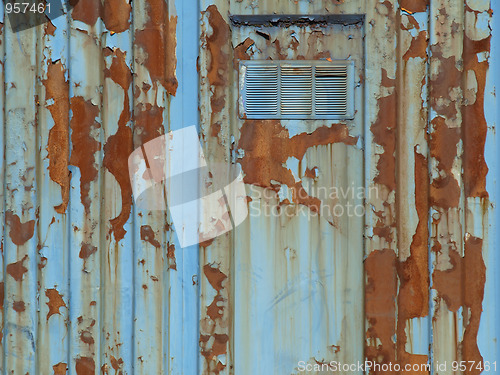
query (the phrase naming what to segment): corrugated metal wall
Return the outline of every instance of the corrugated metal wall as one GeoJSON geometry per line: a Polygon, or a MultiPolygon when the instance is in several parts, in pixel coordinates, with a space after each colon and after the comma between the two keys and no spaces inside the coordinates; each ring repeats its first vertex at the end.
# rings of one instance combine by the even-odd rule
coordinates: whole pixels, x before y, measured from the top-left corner
{"type": "MultiPolygon", "coordinates": [[[[0,367],[5,374],[302,374],[299,360],[315,366],[335,361],[349,364],[366,359],[383,363],[432,364],[431,374],[480,374],[481,370],[452,371],[452,361],[488,361],[500,367],[499,322],[500,214],[499,210],[500,142],[495,126],[500,122],[496,90],[500,82],[499,2],[485,0],[239,1],[80,0],[68,15],[16,34],[2,14],[0,49],[3,88],[0,92],[2,207],[2,349],[0,367]],[[168,131],[197,124],[208,161],[241,164],[248,188],[250,217],[233,232],[196,247],[180,249],[168,213],[140,211],[133,203],[126,159],[134,149],[168,131]],[[265,59],[353,59],[357,66],[356,119],[343,122],[246,120],[238,117],[238,60],[265,59]],[[336,204],[308,192],[321,188],[346,189],[350,186],[378,192],[350,202],[365,205],[363,217],[312,215],[320,207],[336,204]],[[276,21],[280,15],[335,15],[305,22],[276,21]],[[269,207],[279,208],[274,215],[251,215],[269,207]],[[435,368],[447,361],[447,370],[435,368]],[[269,19],[249,15],[274,15],[269,19]]],[[[392,375],[398,371],[371,371],[392,375]]],[[[425,370],[404,373],[426,374],[425,370]]]]}

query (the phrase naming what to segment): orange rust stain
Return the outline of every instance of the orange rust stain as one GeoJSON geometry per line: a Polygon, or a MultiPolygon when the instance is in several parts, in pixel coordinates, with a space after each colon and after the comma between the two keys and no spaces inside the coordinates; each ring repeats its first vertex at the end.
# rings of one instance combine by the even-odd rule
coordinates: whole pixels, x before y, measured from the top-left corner
{"type": "Polygon", "coordinates": [[[74,7],[71,13],[72,19],[80,21],[91,26],[95,25],[98,19],[102,13],[102,4],[101,0],[69,0],[69,4],[74,7]]]}
{"type": "Polygon", "coordinates": [[[111,67],[105,70],[105,76],[112,79],[116,83],[121,86],[124,92],[124,97],[123,108],[118,121],[118,131],[113,135],[109,136],[104,147],[104,153],[103,164],[114,177],[119,185],[121,192],[121,211],[118,216],[110,220],[111,228],[110,232],[113,232],[116,241],[120,241],[125,235],[124,225],[130,216],[132,203],[132,191],[129,178],[128,167],[128,158],[133,150],[132,130],[127,125],[131,117],[129,101],[129,87],[132,81],[132,76],[129,68],[126,64],[125,57],[125,53],[118,49],[113,50],[113,57],[111,67]]]}
{"type": "Polygon", "coordinates": [[[140,229],[140,234],[141,240],[148,242],[152,245],[157,248],[161,247],[160,243],[155,239],[155,234],[153,230],[150,225],[142,225],[140,229]]]}
{"type": "Polygon", "coordinates": [[[457,149],[460,138],[460,129],[456,128],[448,128],[445,123],[445,119],[441,117],[436,117],[431,122],[434,128],[430,142],[431,156],[435,158],[438,162],[437,168],[440,172],[440,176],[433,180],[430,191],[430,198],[433,206],[441,207],[447,209],[454,207],[458,207],[460,198],[460,187],[452,172],[453,163],[457,155],[457,149]]]}
{"type": "Polygon", "coordinates": [[[55,289],[47,289],[44,294],[48,297],[49,301],[46,303],[49,309],[46,320],[47,319],[48,321],[50,317],[55,314],[59,314],[60,316],[60,311],[58,310],[62,307],[66,307],[66,306],[65,302],[64,302],[61,294],[55,289]]]}
{"type": "Polygon", "coordinates": [[[4,287],[5,285],[3,281],[1,282],[0,283],[0,310],[3,310],[4,306],[4,300],[5,292],[4,287]]]}
{"type": "Polygon", "coordinates": [[[371,130],[374,142],[382,146],[384,151],[379,157],[377,164],[378,175],[375,177],[374,182],[385,186],[391,191],[395,190],[396,185],[395,176],[395,170],[396,128],[396,111],[397,93],[395,92],[385,97],[378,99],[378,113],[376,121],[371,126],[371,130]]]}
{"type": "MultiPolygon", "coordinates": [[[[239,66],[239,61],[245,60],[249,60],[250,56],[248,55],[247,51],[251,46],[255,44],[255,43],[252,39],[248,37],[241,43],[237,45],[234,49],[234,51],[233,66],[235,70],[238,70],[239,66]]],[[[278,42],[278,46],[279,46],[279,42],[277,40],[274,42],[278,42]]]]}
{"type": "MultiPolygon", "coordinates": [[[[437,290],[439,296],[445,301],[447,306],[450,311],[457,312],[460,307],[463,307],[464,321],[468,323],[465,329],[462,345],[463,351],[463,360],[469,361],[482,362],[483,359],[478,348],[477,339],[484,295],[484,289],[486,278],[486,269],[483,258],[482,252],[483,240],[469,235],[465,242],[464,256],[462,257],[455,251],[450,251],[450,261],[452,265],[451,269],[443,271],[435,270],[433,276],[433,288],[437,290]]],[[[481,371],[473,368],[471,372],[468,368],[465,374],[472,375],[479,375],[481,371]]]]}
{"type": "Polygon", "coordinates": [[[425,12],[429,4],[429,0],[401,0],[400,5],[400,7],[410,13],[419,12],[425,12]]]}
{"type": "Polygon", "coordinates": [[[412,38],[412,40],[409,48],[402,58],[407,61],[411,58],[419,57],[425,59],[427,56],[427,43],[428,39],[426,31],[420,31],[416,37],[412,38]]]}
{"type": "Polygon", "coordinates": [[[317,212],[321,204],[320,200],[309,196],[303,187],[301,182],[295,182],[295,178],[290,170],[283,166],[290,156],[302,160],[307,150],[314,146],[342,143],[349,145],[355,145],[358,138],[349,135],[347,126],[343,124],[332,124],[331,127],[323,126],[310,133],[301,133],[290,138],[287,129],[283,127],[278,120],[246,120],[242,127],[239,148],[245,151],[245,156],[239,160],[245,175],[244,182],[278,191],[280,187],[272,183],[273,180],[286,185],[291,188],[295,202],[309,207],[317,212]]]}
{"type": "Polygon", "coordinates": [[[96,179],[98,175],[98,171],[95,164],[94,154],[99,151],[101,146],[99,141],[95,140],[90,134],[92,130],[100,128],[100,124],[96,120],[99,114],[99,107],[79,96],[71,98],[71,104],[70,108],[73,114],[70,124],[72,131],[71,137],[72,145],[70,164],[79,168],[81,176],[80,180],[81,200],[87,214],[90,212],[90,207],[91,201],[89,195],[90,187],[90,183],[96,179]]]}
{"type": "Polygon", "coordinates": [[[95,375],[95,363],[93,359],[94,358],[86,357],[80,357],[75,359],[76,363],[75,364],[75,368],[77,375],[95,375]]]}
{"type": "Polygon", "coordinates": [[[12,241],[15,245],[20,246],[24,245],[26,242],[32,238],[34,234],[35,220],[31,220],[24,223],[21,223],[19,216],[14,214],[10,209],[5,212],[5,222],[10,226],[9,235],[12,241]]]}
{"type": "MultiPolygon", "coordinates": [[[[396,332],[396,306],[395,304],[397,292],[396,264],[397,260],[396,255],[393,250],[389,249],[371,251],[364,264],[367,280],[365,292],[365,312],[369,326],[366,333],[367,342],[365,350],[367,360],[374,361],[378,363],[395,363],[395,344],[392,339],[396,332]]],[[[384,372],[384,375],[391,374],[396,374],[393,372],[384,372]]]]}
{"type": "Polygon", "coordinates": [[[464,34],[464,71],[474,71],[477,82],[477,92],[475,102],[462,107],[463,125],[464,155],[463,161],[464,177],[464,189],[467,197],[476,197],[485,198],[489,196],[486,190],[486,177],[488,170],[484,155],[487,132],[487,125],[484,108],[484,98],[486,83],[486,76],[489,66],[488,60],[479,62],[477,54],[490,51],[491,36],[481,40],[477,41],[472,40],[464,34]]]}
{"type": "Polygon", "coordinates": [[[167,253],[168,267],[170,269],[177,270],[176,266],[175,249],[175,245],[173,244],[169,244],[167,249],[167,253]]]}
{"type": "Polygon", "coordinates": [[[28,259],[28,255],[25,255],[20,261],[13,263],[7,265],[6,269],[7,273],[13,277],[17,282],[22,281],[23,277],[23,276],[28,270],[23,264],[26,259],[28,259]]]}
{"type": "Polygon", "coordinates": [[[135,43],[143,50],[146,55],[144,64],[149,72],[152,81],[155,86],[159,83],[165,87],[168,93],[175,96],[178,85],[176,74],[176,36],[177,16],[168,16],[167,2],[160,0],[149,0],[147,3],[149,7],[148,15],[149,19],[146,23],[144,29],[135,31],[135,43]]]}
{"type": "Polygon", "coordinates": [[[103,8],[103,21],[105,25],[108,30],[115,33],[119,33],[128,30],[130,24],[130,20],[131,6],[128,0],[105,0],[103,8]]]}
{"type": "Polygon", "coordinates": [[[68,168],[69,160],[69,84],[65,77],[65,72],[61,60],[57,62],[48,64],[47,79],[42,82],[46,90],[46,99],[55,101],[48,108],[54,121],[54,125],[49,132],[47,144],[47,157],[49,160],[49,175],[51,179],[59,185],[61,189],[62,203],[54,208],[59,213],[65,213],[69,199],[69,193],[71,174],[68,168]]]}
{"type": "Polygon", "coordinates": [[[67,364],[62,362],[52,366],[53,368],[54,374],[52,375],[66,375],[67,371],[67,364]]]}
{"type": "Polygon", "coordinates": [[[15,301],[13,304],[13,308],[17,313],[21,313],[21,312],[25,311],[25,305],[24,301],[15,301]]]}

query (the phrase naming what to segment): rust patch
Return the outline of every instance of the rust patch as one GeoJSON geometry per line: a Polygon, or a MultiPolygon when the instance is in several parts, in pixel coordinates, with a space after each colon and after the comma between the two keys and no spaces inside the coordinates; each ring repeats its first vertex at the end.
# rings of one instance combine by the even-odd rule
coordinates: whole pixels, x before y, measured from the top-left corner
{"type": "Polygon", "coordinates": [[[94,340],[91,333],[89,331],[85,330],[81,332],[80,336],[80,340],[86,344],[91,345],[95,344],[94,343],[94,340]]]}
{"type": "Polygon", "coordinates": [[[81,249],[79,253],[79,257],[84,260],[86,260],[93,254],[97,252],[97,247],[91,245],[87,243],[82,243],[81,249]]]}
{"type": "Polygon", "coordinates": [[[397,268],[400,284],[398,298],[397,343],[398,360],[406,364],[427,363],[428,356],[411,354],[406,351],[406,345],[407,341],[406,330],[407,321],[414,318],[424,317],[428,315],[429,287],[430,283],[428,267],[428,243],[429,233],[427,217],[429,211],[428,190],[430,179],[428,173],[428,162],[426,157],[418,153],[415,146],[414,154],[415,160],[415,204],[419,221],[410,246],[410,256],[404,261],[398,262],[397,268]]]}
{"type": "Polygon", "coordinates": [[[18,313],[24,312],[25,310],[25,305],[24,301],[15,301],[13,304],[13,309],[18,313]]]}
{"type": "Polygon", "coordinates": [[[458,207],[460,198],[460,187],[452,172],[453,163],[457,155],[457,148],[460,137],[460,129],[456,128],[448,128],[445,123],[445,119],[441,117],[436,117],[431,122],[434,128],[430,143],[431,152],[431,156],[435,158],[438,162],[437,168],[440,172],[440,176],[433,180],[430,192],[430,198],[433,206],[441,207],[447,209],[454,207],[458,207]]]}
{"type": "Polygon", "coordinates": [[[22,281],[23,277],[23,276],[28,270],[23,264],[26,259],[28,259],[28,255],[25,255],[20,261],[13,263],[7,265],[6,269],[7,273],[13,277],[17,282],[22,281]]]}
{"type": "MultiPolygon", "coordinates": [[[[393,338],[396,332],[396,306],[395,304],[397,292],[396,263],[396,255],[393,250],[389,249],[371,251],[364,263],[367,280],[365,292],[365,311],[369,326],[366,333],[367,343],[365,350],[366,360],[373,361],[379,363],[395,363],[395,345],[393,338]]],[[[384,375],[390,374],[394,374],[394,372],[384,372],[384,375]]],[[[378,372],[373,372],[373,374],[378,374],[378,372]]]]}
{"type": "MultiPolygon", "coordinates": [[[[486,278],[486,269],[482,254],[482,247],[483,243],[482,239],[467,235],[465,246],[464,257],[462,257],[455,251],[450,251],[450,261],[452,265],[451,269],[443,271],[435,270],[433,276],[433,288],[436,289],[440,298],[444,299],[449,310],[455,312],[462,306],[463,308],[464,322],[468,322],[465,331],[462,343],[463,353],[463,359],[469,361],[482,362],[483,359],[480,353],[477,343],[477,337],[482,309],[482,304],[484,296],[484,289],[486,278]]],[[[478,375],[482,372],[477,369],[472,369],[472,371],[466,371],[465,374],[478,375]]]]}
{"type": "Polygon", "coordinates": [[[489,66],[488,60],[480,62],[477,54],[490,51],[491,36],[479,41],[472,40],[464,34],[464,71],[474,71],[477,82],[477,92],[475,102],[462,107],[463,125],[464,157],[463,161],[464,177],[464,189],[467,197],[474,197],[487,198],[488,194],[486,190],[486,177],[488,170],[484,155],[487,132],[487,125],[484,108],[484,96],[486,84],[486,76],[489,66]]]}
{"type": "Polygon", "coordinates": [[[150,225],[142,225],[140,229],[140,234],[141,240],[148,242],[152,245],[157,248],[161,247],[160,243],[155,239],[155,234],[153,230],[150,225]]]}
{"type": "Polygon", "coordinates": [[[168,17],[167,3],[161,0],[151,0],[147,2],[149,9],[148,15],[149,19],[146,23],[144,29],[135,31],[135,43],[143,50],[146,55],[144,62],[145,66],[149,72],[152,81],[155,86],[159,83],[163,85],[169,94],[175,96],[178,85],[176,74],[176,36],[177,16],[168,17]]]}
{"type": "Polygon", "coordinates": [[[120,187],[121,193],[121,211],[118,216],[110,220],[111,227],[110,231],[114,234],[116,241],[120,241],[125,235],[124,225],[130,216],[132,203],[132,191],[129,178],[128,167],[128,158],[133,150],[132,130],[127,125],[131,117],[129,101],[129,87],[132,81],[132,76],[129,68],[126,64],[125,57],[125,53],[118,49],[113,50],[113,57],[111,67],[105,70],[105,76],[110,78],[116,83],[121,86],[124,91],[124,97],[123,108],[118,121],[118,131],[113,135],[109,136],[104,147],[104,153],[103,164],[116,180],[120,187]]]}
{"type": "Polygon", "coordinates": [[[93,359],[94,358],[86,357],[78,357],[80,358],[76,358],[75,368],[77,375],[95,375],[95,363],[93,359]]]}
{"type": "Polygon", "coordinates": [[[457,114],[456,101],[450,99],[450,91],[454,88],[458,88],[461,86],[462,74],[460,70],[456,67],[456,59],[454,55],[447,58],[443,58],[442,47],[439,45],[434,45],[431,47],[432,55],[432,59],[440,62],[439,73],[430,80],[430,102],[432,107],[436,112],[437,114],[450,119],[455,119],[457,114]]]}
{"type": "Polygon", "coordinates": [[[426,31],[420,31],[416,37],[412,38],[412,40],[409,48],[402,58],[407,61],[411,58],[419,57],[426,60],[427,54],[427,43],[428,39],[426,31]]]}
{"type": "Polygon", "coordinates": [[[245,156],[240,160],[245,176],[246,183],[276,190],[280,188],[272,183],[273,180],[289,186],[294,192],[296,197],[308,197],[300,182],[296,184],[295,179],[291,171],[283,166],[289,157],[294,157],[301,161],[310,147],[337,143],[344,143],[348,145],[356,145],[357,137],[350,136],[346,124],[334,124],[330,127],[322,126],[310,134],[303,133],[290,137],[287,129],[283,127],[278,120],[253,120],[244,122],[238,147],[245,151],[245,156]]]}
{"type": "MultiPolygon", "coordinates": [[[[216,323],[209,334],[200,334],[200,338],[199,342],[201,350],[201,354],[205,357],[208,366],[211,373],[218,374],[227,366],[217,359],[217,356],[222,355],[227,353],[227,345],[229,341],[229,336],[224,333],[219,333],[215,332],[218,323],[216,323]]],[[[207,316],[214,322],[218,322],[222,320],[224,316],[224,310],[227,306],[227,298],[224,298],[223,292],[224,287],[223,285],[228,279],[226,275],[212,264],[208,264],[203,267],[204,274],[210,284],[217,292],[212,302],[207,308],[207,316]]]]}
{"type": "MultiPolygon", "coordinates": [[[[250,56],[248,55],[247,51],[251,46],[255,44],[255,43],[252,39],[248,37],[243,42],[239,44],[234,48],[234,52],[233,65],[234,69],[237,70],[239,69],[239,61],[245,60],[249,60],[250,56]]],[[[279,41],[276,40],[274,43],[278,42],[277,46],[279,46],[279,41]]]]}
{"type": "Polygon", "coordinates": [[[381,70],[382,72],[382,76],[381,85],[384,87],[390,88],[395,87],[396,83],[396,80],[388,77],[388,74],[386,69],[382,68],[381,70]]]}
{"type": "Polygon", "coordinates": [[[22,223],[18,215],[14,214],[10,209],[5,212],[5,222],[10,226],[9,235],[12,241],[15,245],[20,246],[24,245],[26,242],[32,238],[34,234],[35,220],[31,220],[24,223],[22,223]]]}
{"type": "Polygon", "coordinates": [[[425,12],[427,9],[428,4],[429,6],[429,0],[401,0],[400,4],[400,8],[405,10],[410,13],[421,12],[425,12]]]}
{"type": "Polygon", "coordinates": [[[391,191],[395,190],[396,185],[395,178],[395,157],[396,139],[395,135],[396,129],[396,114],[397,97],[396,88],[393,93],[387,96],[378,99],[378,113],[376,121],[371,126],[371,131],[373,135],[374,142],[382,146],[384,151],[380,154],[377,164],[378,175],[375,177],[374,182],[385,186],[391,191]]]}
{"type": "Polygon", "coordinates": [[[169,244],[167,249],[167,253],[168,267],[170,269],[177,270],[176,266],[175,249],[175,245],[173,244],[169,244]]]}
{"type": "Polygon", "coordinates": [[[113,356],[111,354],[110,359],[111,364],[112,368],[115,370],[115,373],[118,373],[118,370],[122,367],[123,363],[123,359],[121,358],[117,359],[113,356]]]}
{"type": "MultiPolygon", "coordinates": [[[[212,34],[206,37],[206,44],[210,57],[210,62],[207,68],[207,77],[212,90],[212,94],[210,99],[211,111],[210,127],[220,128],[220,123],[216,120],[216,116],[222,111],[226,103],[226,88],[228,84],[227,73],[229,70],[229,55],[225,51],[230,43],[230,30],[229,26],[225,21],[215,5],[210,5],[206,11],[209,14],[208,21],[212,29],[212,34]]],[[[218,134],[217,128],[211,134],[218,134]]],[[[237,61],[235,56],[233,64],[237,61]]]]}
{"type": "Polygon", "coordinates": [[[347,126],[343,124],[332,124],[331,127],[323,126],[310,133],[301,133],[290,138],[287,129],[283,127],[278,120],[253,120],[245,121],[242,127],[239,148],[245,151],[245,156],[239,160],[245,174],[244,183],[251,184],[275,190],[280,190],[272,181],[287,185],[292,191],[295,202],[307,206],[317,212],[321,204],[320,200],[309,196],[303,187],[301,182],[295,182],[295,178],[290,170],[283,166],[290,156],[302,160],[307,150],[314,146],[342,143],[349,145],[355,145],[358,139],[349,135],[347,126]]]}
{"type": "Polygon", "coordinates": [[[0,283],[0,310],[4,311],[3,310],[4,308],[4,304],[5,290],[4,289],[5,285],[3,281],[1,282],[0,283]]]}
{"type": "Polygon", "coordinates": [[[100,128],[100,124],[96,120],[99,115],[99,107],[79,96],[71,98],[71,110],[73,114],[70,124],[72,131],[71,137],[72,145],[70,164],[79,168],[81,176],[80,181],[80,187],[81,201],[87,214],[90,212],[90,208],[91,200],[89,196],[90,187],[90,183],[96,179],[98,175],[98,171],[95,164],[94,154],[99,151],[101,146],[99,141],[95,140],[90,134],[92,130],[100,128]]]}
{"type": "Polygon", "coordinates": [[[80,21],[90,26],[95,25],[98,19],[102,13],[102,5],[101,0],[69,0],[69,4],[74,7],[71,13],[72,19],[80,21]]]}
{"type": "Polygon", "coordinates": [[[62,362],[53,366],[54,375],[66,375],[67,371],[67,364],[62,362]]]}
{"type": "Polygon", "coordinates": [[[62,203],[54,207],[56,211],[61,214],[65,213],[68,204],[71,174],[68,168],[69,160],[69,84],[65,77],[65,70],[60,60],[55,63],[48,63],[47,79],[42,82],[46,90],[46,100],[53,100],[53,104],[46,106],[50,112],[54,122],[54,126],[50,129],[47,144],[47,157],[49,160],[49,175],[52,181],[58,184],[61,189],[62,203]]]}
{"type": "Polygon", "coordinates": [[[276,54],[278,58],[278,59],[283,60],[287,59],[287,54],[283,52],[283,49],[278,39],[276,39],[271,43],[275,46],[276,54]]]}
{"type": "Polygon", "coordinates": [[[48,313],[47,314],[47,322],[51,316],[55,314],[59,314],[60,316],[60,311],[58,310],[62,307],[66,307],[66,306],[65,302],[64,302],[61,294],[55,289],[47,289],[44,294],[48,297],[49,301],[46,303],[49,309],[48,313]]]}
{"type": "Polygon", "coordinates": [[[135,107],[134,114],[135,125],[134,132],[134,145],[137,147],[142,145],[160,136],[164,133],[163,122],[163,110],[165,109],[156,105],[146,104],[141,103],[135,107]]]}
{"type": "Polygon", "coordinates": [[[105,25],[108,30],[115,33],[119,33],[128,30],[130,23],[130,19],[131,7],[130,3],[126,0],[107,0],[103,2],[103,21],[105,25]]]}

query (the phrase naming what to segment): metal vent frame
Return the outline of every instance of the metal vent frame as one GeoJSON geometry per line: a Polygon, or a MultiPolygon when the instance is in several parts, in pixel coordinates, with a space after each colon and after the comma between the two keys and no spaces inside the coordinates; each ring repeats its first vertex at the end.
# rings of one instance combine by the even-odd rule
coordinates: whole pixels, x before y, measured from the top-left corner
{"type": "MultiPolygon", "coordinates": [[[[241,119],[302,119],[317,120],[321,119],[342,120],[353,119],[355,114],[354,101],[354,89],[355,85],[354,78],[355,66],[353,60],[335,60],[331,61],[317,60],[248,60],[239,62],[239,114],[241,119]],[[261,97],[255,91],[248,88],[258,86],[258,79],[255,73],[277,71],[278,75],[276,86],[272,91],[268,88],[261,97]],[[341,99],[339,103],[331,103],[339,100],[335,97],[325,106],[319,106],[321,102],[325,103],[324,90],[329,85],[344,92],[345,102],[341,99]],[[320,85],[319,74],[331,69],[345,73],[345,81],[341,75],[338,79],[323,81],[323,95],[318,90],[320,85]],[[297,80],[298,86],[304,88],[303,103],[292,96],[296,92],[289,83],[297,80]],[[303,74],[307,71],[311,70],[311,79],[306,81],[304,75],[290,75],[294,70],[303,74]],[[338,109],[329,111],[328,104],[338,109]],[[259,112],[259,103],[262,103],[263,112],[259,112]],[[269,111],[271,102],[276,111],[269,111]],[[290,102],[296,106],[296,111],[290,106],[290,102]],[[309,81],[311,85],[307,87],[309,81]],[[270,97],[269,92],[273,93],[270,97]]],[[[262,74],[262,82],[269,83],[264,81],[268,75],[262,74]]]]}

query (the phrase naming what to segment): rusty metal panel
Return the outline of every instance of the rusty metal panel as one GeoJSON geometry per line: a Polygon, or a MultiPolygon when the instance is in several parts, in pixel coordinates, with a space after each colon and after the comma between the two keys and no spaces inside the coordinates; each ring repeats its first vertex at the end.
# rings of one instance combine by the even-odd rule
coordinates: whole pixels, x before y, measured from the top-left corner
{"type": "Polygon", "coordinates": [[[1,237],[1,342],[0,370],[1,374],[271,374],[348,373],[331,367],[331,360],[351,365],[367,360],[382,364],[416,365],[412,371],[355,368],[351,374],[494,374],[500,372],[499,322],[500,162],[498,91],[500,84],[500,3],[488,0],[321,0],[317,1],[197,0],[78,0],[67,14],[24,30],[13,31],[4,7],[0,11],[0,119],[1,237]],[[127,159],[132,151],[157,137],[195,124],[208,162],[242,165],[250,216],[231,232],[182,250],[169,212],[144,210],[133,204],[127,159]],[[355,117],[347,120],[252,120],[238,117],[239,61],[264,60],[323,60],[347,59],[355,64],[355,117]],[[488,362],[490,370],[475,368],[453,370],[461,361],[488,362]],[[334,215],[336,206],[362,208],[362,215],[334,215]]]}

